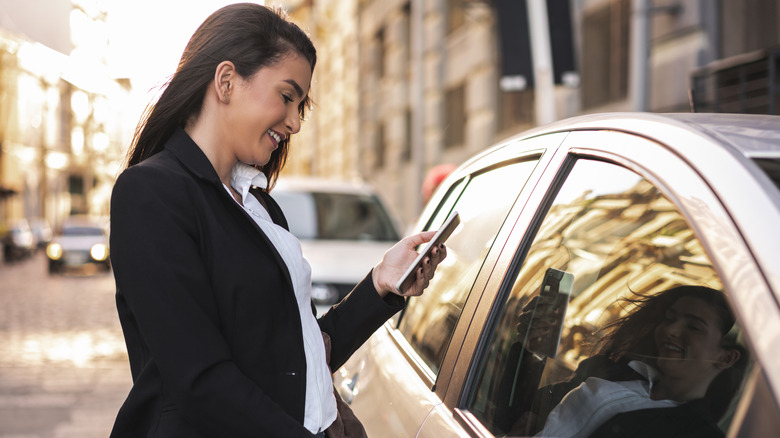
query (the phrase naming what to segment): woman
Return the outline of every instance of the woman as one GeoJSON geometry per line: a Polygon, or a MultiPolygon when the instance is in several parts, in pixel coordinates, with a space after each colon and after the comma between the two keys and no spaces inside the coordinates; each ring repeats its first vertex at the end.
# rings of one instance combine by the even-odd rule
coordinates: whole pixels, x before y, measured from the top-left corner
{"type": "Polygon", "coordinates": [[[607,334],[597,347],[596,355],[583,361],[568,381],[546,387],[536,392],[531,405],[525,407],[526,413],[513,429],[542,436],[577,437],[719,437],[723,435],[716,423],[726,411],[741,382],[747,362],[747,351],[736,342],[733,327],[735,321],[724,295],[716,290],[699,286],[681,286],[653,295],[630,301],[637,305],[629,314],[606,327],[607,334]]]}
{"type": "Polygon", "coordinates": [[[301,254],[300,244],[286,229],[286,219],[269,193],[284,164],[291,135],[299,131],[317,54],[310,40],[298,27],[263,6],[248,3],[225,6],[206,19],[189,41],[175,73],[157,102],[141,121],[129,153],[129,166],[117,179],[112,198],[111,233],[112,261],[117,287],[117,306],[126,341],[134,384],[116,419],[111,437],[319,437],[338,417],[329,370],[338,368],[380,325],[405,305],[403,296],[420,295],[447,251],[441,245],[418,269],[416,282],[406,291],[396,291],[393,286],[416,255],[415,247],[433,237],[433,231],[406,238],[393,247],[348,297],[316,321],[310,298],[310,267],[301,254]],[[322,336],[330,339],[330,350],[326,352],[322,336]]]}

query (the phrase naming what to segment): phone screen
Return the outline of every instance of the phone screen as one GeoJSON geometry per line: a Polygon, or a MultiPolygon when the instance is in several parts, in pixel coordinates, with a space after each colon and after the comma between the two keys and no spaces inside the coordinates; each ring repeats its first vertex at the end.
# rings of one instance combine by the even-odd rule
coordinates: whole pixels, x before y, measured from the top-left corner
{"type": "Polygon", "coordinates": [[[547,296],[554,297],[554,301],[553,314],[555,318],[555,324],[550,336],[537,350],[536,352],[552,358],[556,357],[561,339],[563,326],[563,320],[565,316],[572,290],[573,282],[574,278],[572,274],[564,271],[552,268],[547,268],[540,291],[540,296],[547,296]]]}
{"type": "Polygon", "coordinates": [[[400,292],[404,291],[413,283],[416,278],[416,273],[417,269],[421,264],[424,258],[429,255],[433,248],[446,241],[447,239],[457,227],[460,222],[459,214],[456,210],[448,218],[444,224],[418,255],[415,260],[408,268],[396,285],[396,290],[400,292]]]}

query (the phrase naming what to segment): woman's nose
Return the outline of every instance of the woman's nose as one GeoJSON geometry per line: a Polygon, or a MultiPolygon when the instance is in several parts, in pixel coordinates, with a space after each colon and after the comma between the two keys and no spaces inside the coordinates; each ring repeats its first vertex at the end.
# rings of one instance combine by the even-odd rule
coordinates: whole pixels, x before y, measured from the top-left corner
{"type": "Polygon", "coordinates": [[[301,121],[297,109],[288,112],[286,124],[288,130],[290,134],[295,134],[299,132],[301,127],[301,121]]]}
{"type": "Polygon", "coordinates": [[[666,325],[665,330],[666,334],[671,337],[677,337],[681,334],[682,326],[682,322],[678,321],[675,321],[666,325]]]}

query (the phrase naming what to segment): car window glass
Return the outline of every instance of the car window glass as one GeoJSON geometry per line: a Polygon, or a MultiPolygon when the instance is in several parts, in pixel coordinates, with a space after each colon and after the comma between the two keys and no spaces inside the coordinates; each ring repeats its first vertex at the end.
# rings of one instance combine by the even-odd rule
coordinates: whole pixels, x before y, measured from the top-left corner
{"type": "Polygon", "coordinates": [[[618,436],[633,436],[635,426],[645,428],[643,436],[686,436],[719,427],[725,431],[750,357],[736,324],[732,324],[720,281],[699,241],[673,203],[644,178],[620,166],[592,160],[577,160],[549,209],[522,264],[507,276],[507,295],[500,302],[467,407],[493,434],[519,436],[569,436],[579,430],[583,437],[609,429],[618,436]],[[699,389],[680,391],[681,385],[669,383],[675,378],[699,389]],[[670,388],[680,393],[670,396],[670,388]]]}
{"type": "Polygon", "coordinates": [[[779,190],[780,188],[780,159],[774,158],[755,158],[754,161],[764,172],[772,181],[779,190]]]}
{"type": "Polygon", "coordinates": [[[102,229],[97,227],[91,227],[78,226],[74,227],[65,227],[63,230],[63,235],[68,236],[102,236],[104,233],[102,229]]]}
{"type": "Polygon", "coordinates": [[[411,298],[399,324],[400,330],[433,373],[437,374],[451,336],[469,292],[483,261],[515,199],[533,170],[537,161],[526,161],[503,166],[472,177],[467,183],[463,191],[450,191],[457,197],[454,203],[449,197],[441,202],[450,208],[440,208],[427,229],[436,230],[453,210],[459,211],[461,224],[447,241],[447,258],[439,265],[435,276],[422,296],[411,298]]]}
{"type": "Polygon", "coordinates": [[[388,214],[377,197],[367,194],[329,193],[316,193],[274,192],[274,196],[287,217],[291,233],[300,239],[387,241],[396,241],[399,237],[388,214]]]}
{"type": "Polygon", "coordinates": [[[314,198],[308,193],[275,191],[273,194],[274,199],[278,203],[285,214],[288,224],[290,232],[298,238],[304,240],[317,238],[317,223],[316,208],[314,198]]]}

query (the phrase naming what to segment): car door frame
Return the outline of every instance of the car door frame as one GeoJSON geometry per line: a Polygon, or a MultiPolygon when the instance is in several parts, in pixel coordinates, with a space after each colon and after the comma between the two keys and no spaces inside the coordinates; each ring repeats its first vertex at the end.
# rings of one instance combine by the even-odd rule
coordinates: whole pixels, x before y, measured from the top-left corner
{"type": "Polygon", "coordinates": [[[469,338],[468,331],[475,314],[479,312],[483,293],[499,261],[505,246],[506,239],[511,230],[507,225],[515,222],[519,213],[524,209],[536,187],[549,172],[549,168],[559,147],[564,141],[568,133],[562,132],[545,135],[528,137],[507,142],[505,146],[481,156],[462,169],[455,178],[456,182],[464,177],[516,162],[537,159],[537,164],[523,187],[518,194],[491,246],[474,281],[460,317],[451,337],[450,343],[432,389],[444,401],[453,377],[459,378],[455,371],[464,343],[469,338]],[[495,243],[502,242],[501,246],[495,243]]]}
{"type": "MultiPolygon", "coordinates": [[[[763,364],[771,363],[772,346],[778,346],[780,330],[780,311],[764,274],[716,191],[689,162],[682,158],[676,150],[663,143],[632,132],[621,132],[613,128],[610,132],[586,129],[573,131],[564,141],[547,164],[549,171],[536,184],[521,208],[516,205],[509,217],[517,218],[512,226],[505,225],[499,235],[506,238],[505,245],[498,251],[492,251],[489,257],[495,267],[483,276],[479,275],[478,284],[482,290],[480,302],[491,303],[472,310],[471,328],[480,327],[463,337],[457,365],[451,372],[450,384],[443,399],[457,420],[471,436],[492,436],[466,408],[469,393],[463,389],[473,389],[477,359],[484,353],[485,327],[491,327],[497,302],[505,297],[507,287],[506,276],[523,261],[551,202],[576,159],[581,157],[607,161],[623,166],[646,178],[662,191],[686,218],[709,255],[725,286],[733,294],[735,311],[741,321],[749,321],[753,312],[760,312],[762,321],[770,326],[768,331],[756,333],[754,326],[748,335],[751,347],[763,364]],[[722,236],[730,236],[731,247],[724,248],[722,236]],[[680,186],[680,181],[686,177],[695,187],[680,186]],[[706,227],[701,226],[702,215],[709,220],[706,227]],[[744,262],[731,268],[735,257],[744,262]],[[518,257],[513,256],[518,251],[523,253],[518,257]]],[[[677,141],[692,142],[700,147],[720,149],[711,138],[687,131],[678,133],[677,141]]],[[[772,393],[778,400],[778,373],[771,373],[766,377],[773,387],[772,393]]],[[[675,133],[665,132],[666,137],[672,137],[675,133]]],[[[730,192],[740,192],[736,187],[730,192]]],[[[727,153],[719,158],[728,158],[727,153]]],[[[740,405],[748,402],[741,399],[740,405]]]]}

